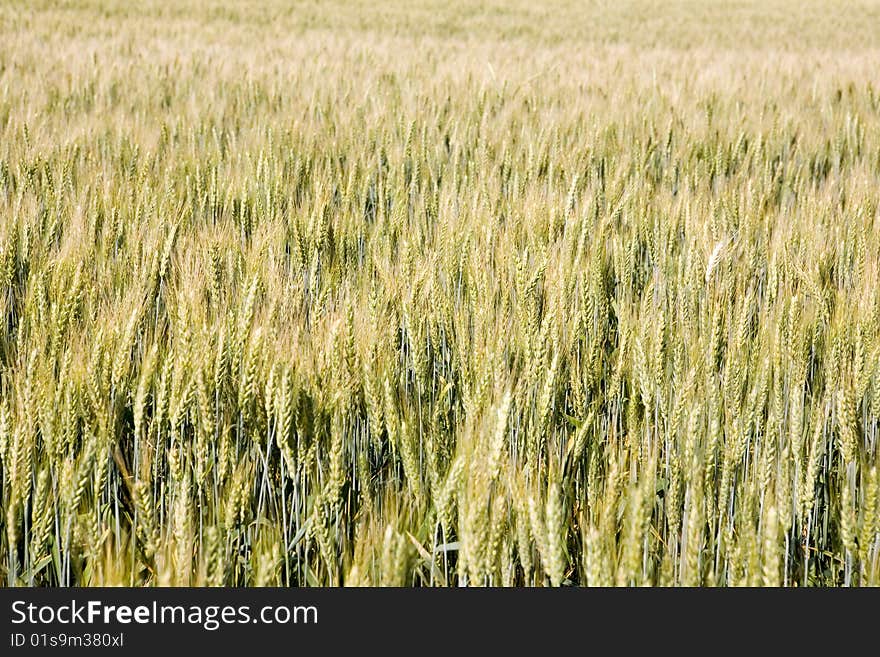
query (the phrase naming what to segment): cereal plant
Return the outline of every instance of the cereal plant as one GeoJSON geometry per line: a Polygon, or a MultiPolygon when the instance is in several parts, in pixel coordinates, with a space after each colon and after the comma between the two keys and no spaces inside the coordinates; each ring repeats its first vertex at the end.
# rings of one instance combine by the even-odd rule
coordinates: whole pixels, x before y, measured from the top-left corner
{"type": "Polygon", "coordinates": [[[4,586],[338,586],[870,586],[880,584],[880,87],[877,77],[878,4],[784,0],[705,3],[466,1],[296,2],[71,0],[64,2],[1,0],[0,13],[0,581],[4,586]]]}

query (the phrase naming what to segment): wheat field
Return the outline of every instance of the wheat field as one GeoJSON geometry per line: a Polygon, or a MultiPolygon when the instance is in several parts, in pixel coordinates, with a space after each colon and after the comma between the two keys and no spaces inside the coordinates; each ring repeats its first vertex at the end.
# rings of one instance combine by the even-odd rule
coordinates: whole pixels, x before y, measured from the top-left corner
{"type": "Polygon", "coordinates": [[[262,2],[80,0],[1,2],[0,19],[0,583],[6,586],[338,586],[868,586],[880,584],[880,78],[880,3],[799,1],[546,2],[496,1],[262,2]]]}

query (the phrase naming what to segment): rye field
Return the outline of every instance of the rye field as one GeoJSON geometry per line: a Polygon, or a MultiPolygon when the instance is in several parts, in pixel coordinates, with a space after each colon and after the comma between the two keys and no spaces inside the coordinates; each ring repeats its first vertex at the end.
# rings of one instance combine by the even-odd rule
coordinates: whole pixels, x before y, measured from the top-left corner
{"type": "Polygon", "coordinates": [[[7,586],[338,586],[873,586],[880,577],[880,3],[781,0],[569,2],[430,0],[244,2],[240,1],[0,0],[0,584],[7,586]]]}

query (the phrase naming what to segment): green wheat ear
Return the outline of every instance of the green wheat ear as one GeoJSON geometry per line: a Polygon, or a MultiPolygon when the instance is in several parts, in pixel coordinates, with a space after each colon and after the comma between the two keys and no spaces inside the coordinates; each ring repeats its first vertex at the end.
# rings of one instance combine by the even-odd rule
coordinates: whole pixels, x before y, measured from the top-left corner
{"type": "Polygon", "coordinates": [[[280,0],[268,0],[218,24],[190,3],[169,14],[156,2],[129,21],[104,2],[80,3],[59,13],[41,5],[19,9],[0,25],[17,65],[5,68],[0,131],[0,582],[11,585],[368,585],[875,586],[880,584],[880,505],[877,432],[880,425],[880,249],[875,179],[880,170],[877,92],[865,80],[880,19],[854,7],[832,27],[794,29],[795,6],[772,17],[754,0],[747,31],[737,16],[683,0],[659,23],[621,15],[612,4],[560,4],[541,14],[520,0],[481,13],[479,45],[459,2],[426,10],[422,2],[337,13],[325,2],[282,13],[280,0]],[[250,39],[268,9],[290,41],[250,39]],[[419,35],[418,51],[402,47],[419,35]]]}

